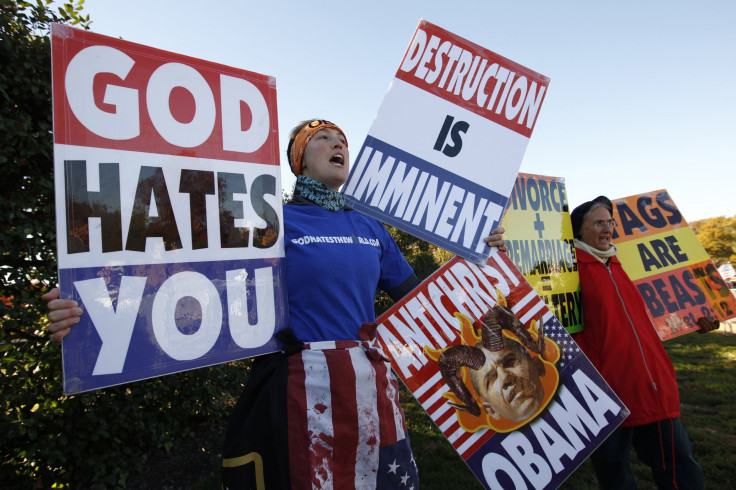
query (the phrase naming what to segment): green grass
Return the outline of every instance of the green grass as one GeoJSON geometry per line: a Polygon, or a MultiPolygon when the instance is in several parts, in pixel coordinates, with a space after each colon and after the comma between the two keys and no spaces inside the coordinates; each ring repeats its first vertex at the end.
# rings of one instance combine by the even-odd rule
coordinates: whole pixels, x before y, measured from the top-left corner
{"type": "MultiPolygon", "coordinates": [[[[690,334],[665,342],[665,347],[675,367],[680,390],[682,419],[692,443],[695,457],[705,471],[707,489],[736,489],[736,336],[717,331],[706,335],[690,334]]],[[[483,487],[414,399],[403,389],[402,404],[406,414],[411,440],[421,479],[422,489],[482,489],[483,487]]],[[[560,488],[571,490],[598,488],[592,465],[586,460],[560,488]]],[[[631,460],[638,486],[641,490],[655,489],[648,467],[640,463],[632,450],[631,460]]]]}
{"type": "MultiPolygon", "coordinates": [[[[664,343],[675,367],[680,389],[683,422],[693,445],[695,457],[704,469],[706,477],[706,488],[713,490],[736,488],[736,336],[718,331],[704,335],[688,334],[664,343]]],[[[457,490],[484,489],[478,480],[408,391],[402,385],[401,400],[406,416],[423,490],[457,490]]],[[[597,481],[589,461],[585,461],[564,483],[560,488],[567,490],[598,489],[597,481]]],[[[632,450],[631,460],[638,487],[642,490],[655,489],[648,467],[640,463],[632,450]]],[[[208,476],[191,487],[200,490],[220,489],[219,468],[214,467],[208,476]]]]}

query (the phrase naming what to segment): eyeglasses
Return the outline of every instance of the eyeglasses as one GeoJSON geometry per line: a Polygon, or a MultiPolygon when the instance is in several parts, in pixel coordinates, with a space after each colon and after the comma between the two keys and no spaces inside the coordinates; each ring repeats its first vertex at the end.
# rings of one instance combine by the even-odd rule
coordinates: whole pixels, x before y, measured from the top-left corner
{"type": "Polygon", "coordinates": [[[617,224],[617,223],[614,219],[611,219],[607,220],[598,220],[593,223],[594,228],[599,232],[603,230],[608,227],[613,228],[611,229],[616,228],[617,224]]]}

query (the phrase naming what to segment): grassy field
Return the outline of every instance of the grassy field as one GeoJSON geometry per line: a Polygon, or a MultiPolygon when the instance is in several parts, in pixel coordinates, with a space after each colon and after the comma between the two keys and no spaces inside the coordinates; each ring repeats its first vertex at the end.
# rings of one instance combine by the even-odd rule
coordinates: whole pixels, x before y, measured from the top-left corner
{"type": "MultiPolygon", "coordinates": [[[[704,335],[690,334],[666,342],[665,347],[674,363],[680,389],[683,422],[693,445],[695,457],[704,469],[706,477],[706,487],[710,490],[731,490],[736,488],[736,335],[726,333],[721,330],[704,335]]],[[[402,388],[402,404],[407,417],[411,441],[419,471],[423,490],[445,490],[484,489],[481,484],[407,390],[402,388]]],[[[198,482],[185,486],[201,490],[220,489],[219,451],[224,427],[209,427],[192,441],[165,456],[157,466],[159,473],[164,467],[171,476],[185,468],[196,472],[180,475],[177,481],[198,482]],[[191,455],[197,452],[206,452],[208,457],[192,462],[191,455]]],[[[597,482],[590,461],[586,461],[559,487],[568,490],[598,489],[597,482]]],[[[655,489],[649,469],[640,463],[632,452],[631,460],[638,486],[642,490],[655,489]]],[[[130,488],[182,488],[178,483],[160,483],[149,473],[130,488]]]]}
{"type": "MultiPolygon", "coordinates": [[[[690,334],[668,341],[665,345],[675,367],[680,391],[683,422],[693,445],[695,457],[704,469],[706,477],[706,487],[710,489],[736,489],[736,336],[717,331],[706,335],[690,334]]],[[[410,436],[421,478],[421,489],[482,489],[483,487],[458,455],[433,424],[428,416],[406,391],[401,396],[410,431],[410,436]]],[[[597,489],[597,482],[591,464],[587,460],[560,488],[567,489],[597,489]]],[[[655,489],[648,468],[639,463],[632,451],[632,462],[639,489],[655,489]]]]}

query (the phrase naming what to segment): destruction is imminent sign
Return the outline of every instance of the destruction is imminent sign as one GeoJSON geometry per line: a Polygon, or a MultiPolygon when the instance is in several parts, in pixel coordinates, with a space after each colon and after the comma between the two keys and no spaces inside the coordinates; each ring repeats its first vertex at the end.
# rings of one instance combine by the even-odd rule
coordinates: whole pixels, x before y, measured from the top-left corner
{"type": "Polygon", "coordinates": [[[483,263],[490,249],[482,241],[500,222],[541,107],[549,79],[501,56],[425,21],[421,21],[398,69],[343,189],[348,203],[356,209],[477,263],[483,263]]]}

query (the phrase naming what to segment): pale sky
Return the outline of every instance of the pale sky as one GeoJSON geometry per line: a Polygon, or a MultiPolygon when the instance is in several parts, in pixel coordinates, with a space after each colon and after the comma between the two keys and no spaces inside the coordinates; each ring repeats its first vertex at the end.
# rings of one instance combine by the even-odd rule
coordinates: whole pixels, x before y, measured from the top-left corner
{"type": "Polygon", "coordinates": [[[276,77],[283,186],[292,187],[294,180],[283,157],[291,127],[305,118],[326,118],[343,127],[355,159],[420,19],[424,19],[552,79],[521,167],[522,172],[565,178],[570,208],[602,194],[615,198],[666,188],[688,222],[736,213],[736,2],[729,0],[679,1],[623,1],[613,2],[572,0],[466,1],[407,0],[356,2],[345,0],[297,1],[86,0],[84,12],[90,14],[92,31],[149,46],[276,77]]]}

